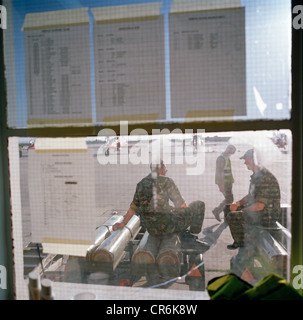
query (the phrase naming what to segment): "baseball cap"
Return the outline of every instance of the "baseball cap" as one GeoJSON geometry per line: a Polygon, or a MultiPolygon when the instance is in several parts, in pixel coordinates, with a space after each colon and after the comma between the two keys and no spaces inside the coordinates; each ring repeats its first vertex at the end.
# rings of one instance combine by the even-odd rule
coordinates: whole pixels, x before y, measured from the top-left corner
{"type": "Polygon", "coordinates": [[[248,149],[242,157],[239,158],[242,159],[249,158],[253,158],[254,156],[254,149],[249,149],[249,151],[248,149]]]}

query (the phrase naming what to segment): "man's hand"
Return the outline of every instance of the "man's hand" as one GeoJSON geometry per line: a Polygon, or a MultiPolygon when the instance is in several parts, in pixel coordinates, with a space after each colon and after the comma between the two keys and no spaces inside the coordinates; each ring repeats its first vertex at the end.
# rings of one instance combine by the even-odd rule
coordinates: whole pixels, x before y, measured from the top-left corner
{"type": "Polygon", "coordinates": [[[124,222],[118,223],[120,222],[116,223],[113,225],[113,231],[116,231],[118,229],[122,229],[125,225],[125,223],[124,222]]]}
{"type": "Polygon", "coordinates": [[[120,224],[119,222],[113,225],[113,231],[117,231],[115,230],[120,229],[124,227],[129,221],[135,213],[135,211],[130,207],[127,212],[125,216],[124,215],[123,220],[120,224]]]}
{"type": "Polygon", "coordinates": [[[236,202],[230,205],[230,211],[236,211],[239,206],[240,208],[240,202],[238,202],[240,201],[236,202]]]}

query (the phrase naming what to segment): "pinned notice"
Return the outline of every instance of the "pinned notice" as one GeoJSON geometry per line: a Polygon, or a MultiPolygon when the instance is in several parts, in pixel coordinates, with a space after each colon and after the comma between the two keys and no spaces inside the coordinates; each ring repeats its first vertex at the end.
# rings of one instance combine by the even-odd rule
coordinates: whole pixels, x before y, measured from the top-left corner
{"type": "Polygon", "coordinates": [[[96,112],[97,121],[107,122],[111,123],[118,119],[123,119],[133,123],[137,121],[143,122],[154,121],[158,119],[164,119],[166,115],[165,106],[166,101],[165,82],[164,25],[164,16],[160,14],[161,2],[154,3],[95,8],[92,9],[94,20],[94,50],[95,72],[96,112]]]}
{"type": "Polygon", "coordinates": [[[34,127],[46,125],[58,126],[92,124],[91,93],[90,46],[88,8],[62,10],[38,13],[30,13],[26,15],[22,31],[24,31],[25,64],[26,70],[26,87],[28,118],[28,127],[34,127]]]}
{"type": "Polygon", "coordinates": [[[94,241],[95,233],[95,197],[94,168],[93,155],[89,152],[84,138],[64,138],[50,139],[42,138],[36,140],[35,149],[29,150],[29,191],[31,215],[32,242],[42,243],[44,252],[48,253],[74,255],[79,256],[85,256],[88,247],[94,241]]]}
{"type": "MultiPolygon", "coordinates": [[[[169,19],[171,94],[171,109],[172,117],[186,117],[186,121],[202,119],[232,119],[233,116],[246,115],[246,76],[245,31],[245,8],[241,7],[217,9],[218,1],[192,1],[184,5],[185,1],[173,3],[169,19]],[[198,3],[206,5],[198,7],[198,3]],[[192,8],[191,3],[195,4],[192,8]]],[[[237,1],[228,1],[230,5],[237,5],[237,1]]]]}

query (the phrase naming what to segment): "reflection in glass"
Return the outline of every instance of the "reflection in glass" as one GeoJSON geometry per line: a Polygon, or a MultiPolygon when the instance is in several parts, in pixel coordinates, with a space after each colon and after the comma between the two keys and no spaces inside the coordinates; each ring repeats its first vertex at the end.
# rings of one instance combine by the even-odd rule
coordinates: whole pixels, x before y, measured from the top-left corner
{"type": "MultiPolygon", "coordinates": [[[[290,241],[291,165],[292,161],[291,144],[291,135],[289,131],[258,131],[256,132],[241,132],[155,135],[148,136],[92,137],[86,139],[86,145],[93,158],[94,179],[88,182],[94,185],[95,192],[91,196],[95,210],[95,241],[88,245],[86,255],[58,254],[56,250],[45,252],[44,244],[32,242],[32,222],[31,207],[36,204],[30,201],[32,188],[28,190],[30,153],[38,153],[37,146],[43,144],[43,138],[19,138],[20,154],[20,173],[22,212],[22,229],[24,253],[24,277],[27,278],[29,272],[35,270],[45,277],[62,282],[100,284],[115,286],[122,285],[153,288],[162,287],[180,290],[205,290],[205,284],[212,278],[232,271],[252,283],[273,271],[287,277],[290,258],[290,241]],[[165,165],[165,174],[179,191],[181,197],[188,206],[193,202],[200,201],[205,204],[204,217],[201,231],[193,237],[189,232],[191,244],[187,247],[182,243],[184,236],[177,232],[170,236],[152,240],[147,231],[146,216],[142,219],[144,212],[137,207],[133,218],[116,230],[113,226],[117,223],[123,224],[123,218],[132,204],[138,183],[144,178],[153,174],[149,164],[163,158],[165,165]],[[226,178],[232,173],[232,201],[226,202],[219,214],[215,210],[226,198],[216,181],[216,167],[218,158],[222,157],[230,144],[236,148],[228,157],[230,164],[225,166],[226,178]],[[247,208],[255,202],[263,204],[268,210],[264,216],[262,207],[247,216],[240,215],[231,220],[232,212],[247,212],[247,208]],[[232,208],[231,202],[235,203],[249,195],[249,203],[240,203],[238,208],[232,208]],[[237,232],[240,225],[244,242],[237,245],[237,232]],[[194,242],[205,244],[205,251],[201,252],[194,242]],[[255,173],[248,161],[253,159],[257,168],[255,173]],[[269,171],[273,174],[263,179],[262,174],[269,171]]],[[[169,208],[181,206],[175,198],[167,203],[169,208]]],[[[157,198],[158,189],[148,191],[151,197],[157,198]]],[[[84,168],[78,167],[78,173],[85,172],[84,168]]],[[[52,183],[50,174],[46,185],[52,183]]],[[[67,188],[73,188],[74,184],[66,184],[67,188]]],[[[163,193],[170,191],[164,188],[163,193]]],[[[42,199],[34,199],[38,203],[42,199]]],[[[179,212],[176,208],[171,212],[179,212]]],[[[56,206],[64,205],[57,202],[56,206]]]]}

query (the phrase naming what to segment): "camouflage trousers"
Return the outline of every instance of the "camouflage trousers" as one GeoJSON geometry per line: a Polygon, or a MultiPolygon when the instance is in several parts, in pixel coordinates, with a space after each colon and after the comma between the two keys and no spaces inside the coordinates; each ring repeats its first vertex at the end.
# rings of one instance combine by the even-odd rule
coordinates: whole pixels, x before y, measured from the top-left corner
{"type": "Polygon", "coordinates": [[[226,217],[226,215],[229,210],[230,203],[231,204],[232,204],[234,199],[232,189],[232,184],[230,183],[226,184],[224,184],[224,192],[222,192],[222,193],[224,197],[223,201],[213,210],[217,210],[218,213],[221,213],[223,210],[224,212],[224,217],[226,217]]]}
{"type": "Polygon", "coordinates": [[[225,204],[228,205],[232,204],[234,199],[233,194],[232,187],[232,183],[225,183],[224,186],[224,192],[223,194],[225,199],[224,200],[225,204]]]}
{"type": "Polygon", "coordinates": [[[143,224],[145,224],[147,230],[152,236],[159,237],[175,233],[181,233],[189,228],[189,231],[195,234],[197,234],[201,232],[204,219],[205,209],[205,203],[201,201],[194,201],[186,208],[182,208],[174,209],[170,212],[165,213],[159,212],[151,213],[147,214],[143,212],[140,214],[143,224]]]}
{"type": "Polygon", "coordinates": [[[235,242],[242,246],[247,246],[254,243],[257,239],[259,232],[256,226],[260,226],[260,212],[236,211],[232,211],[227,214],[226,220],[229,226],[232,236],[235,242]]]}

